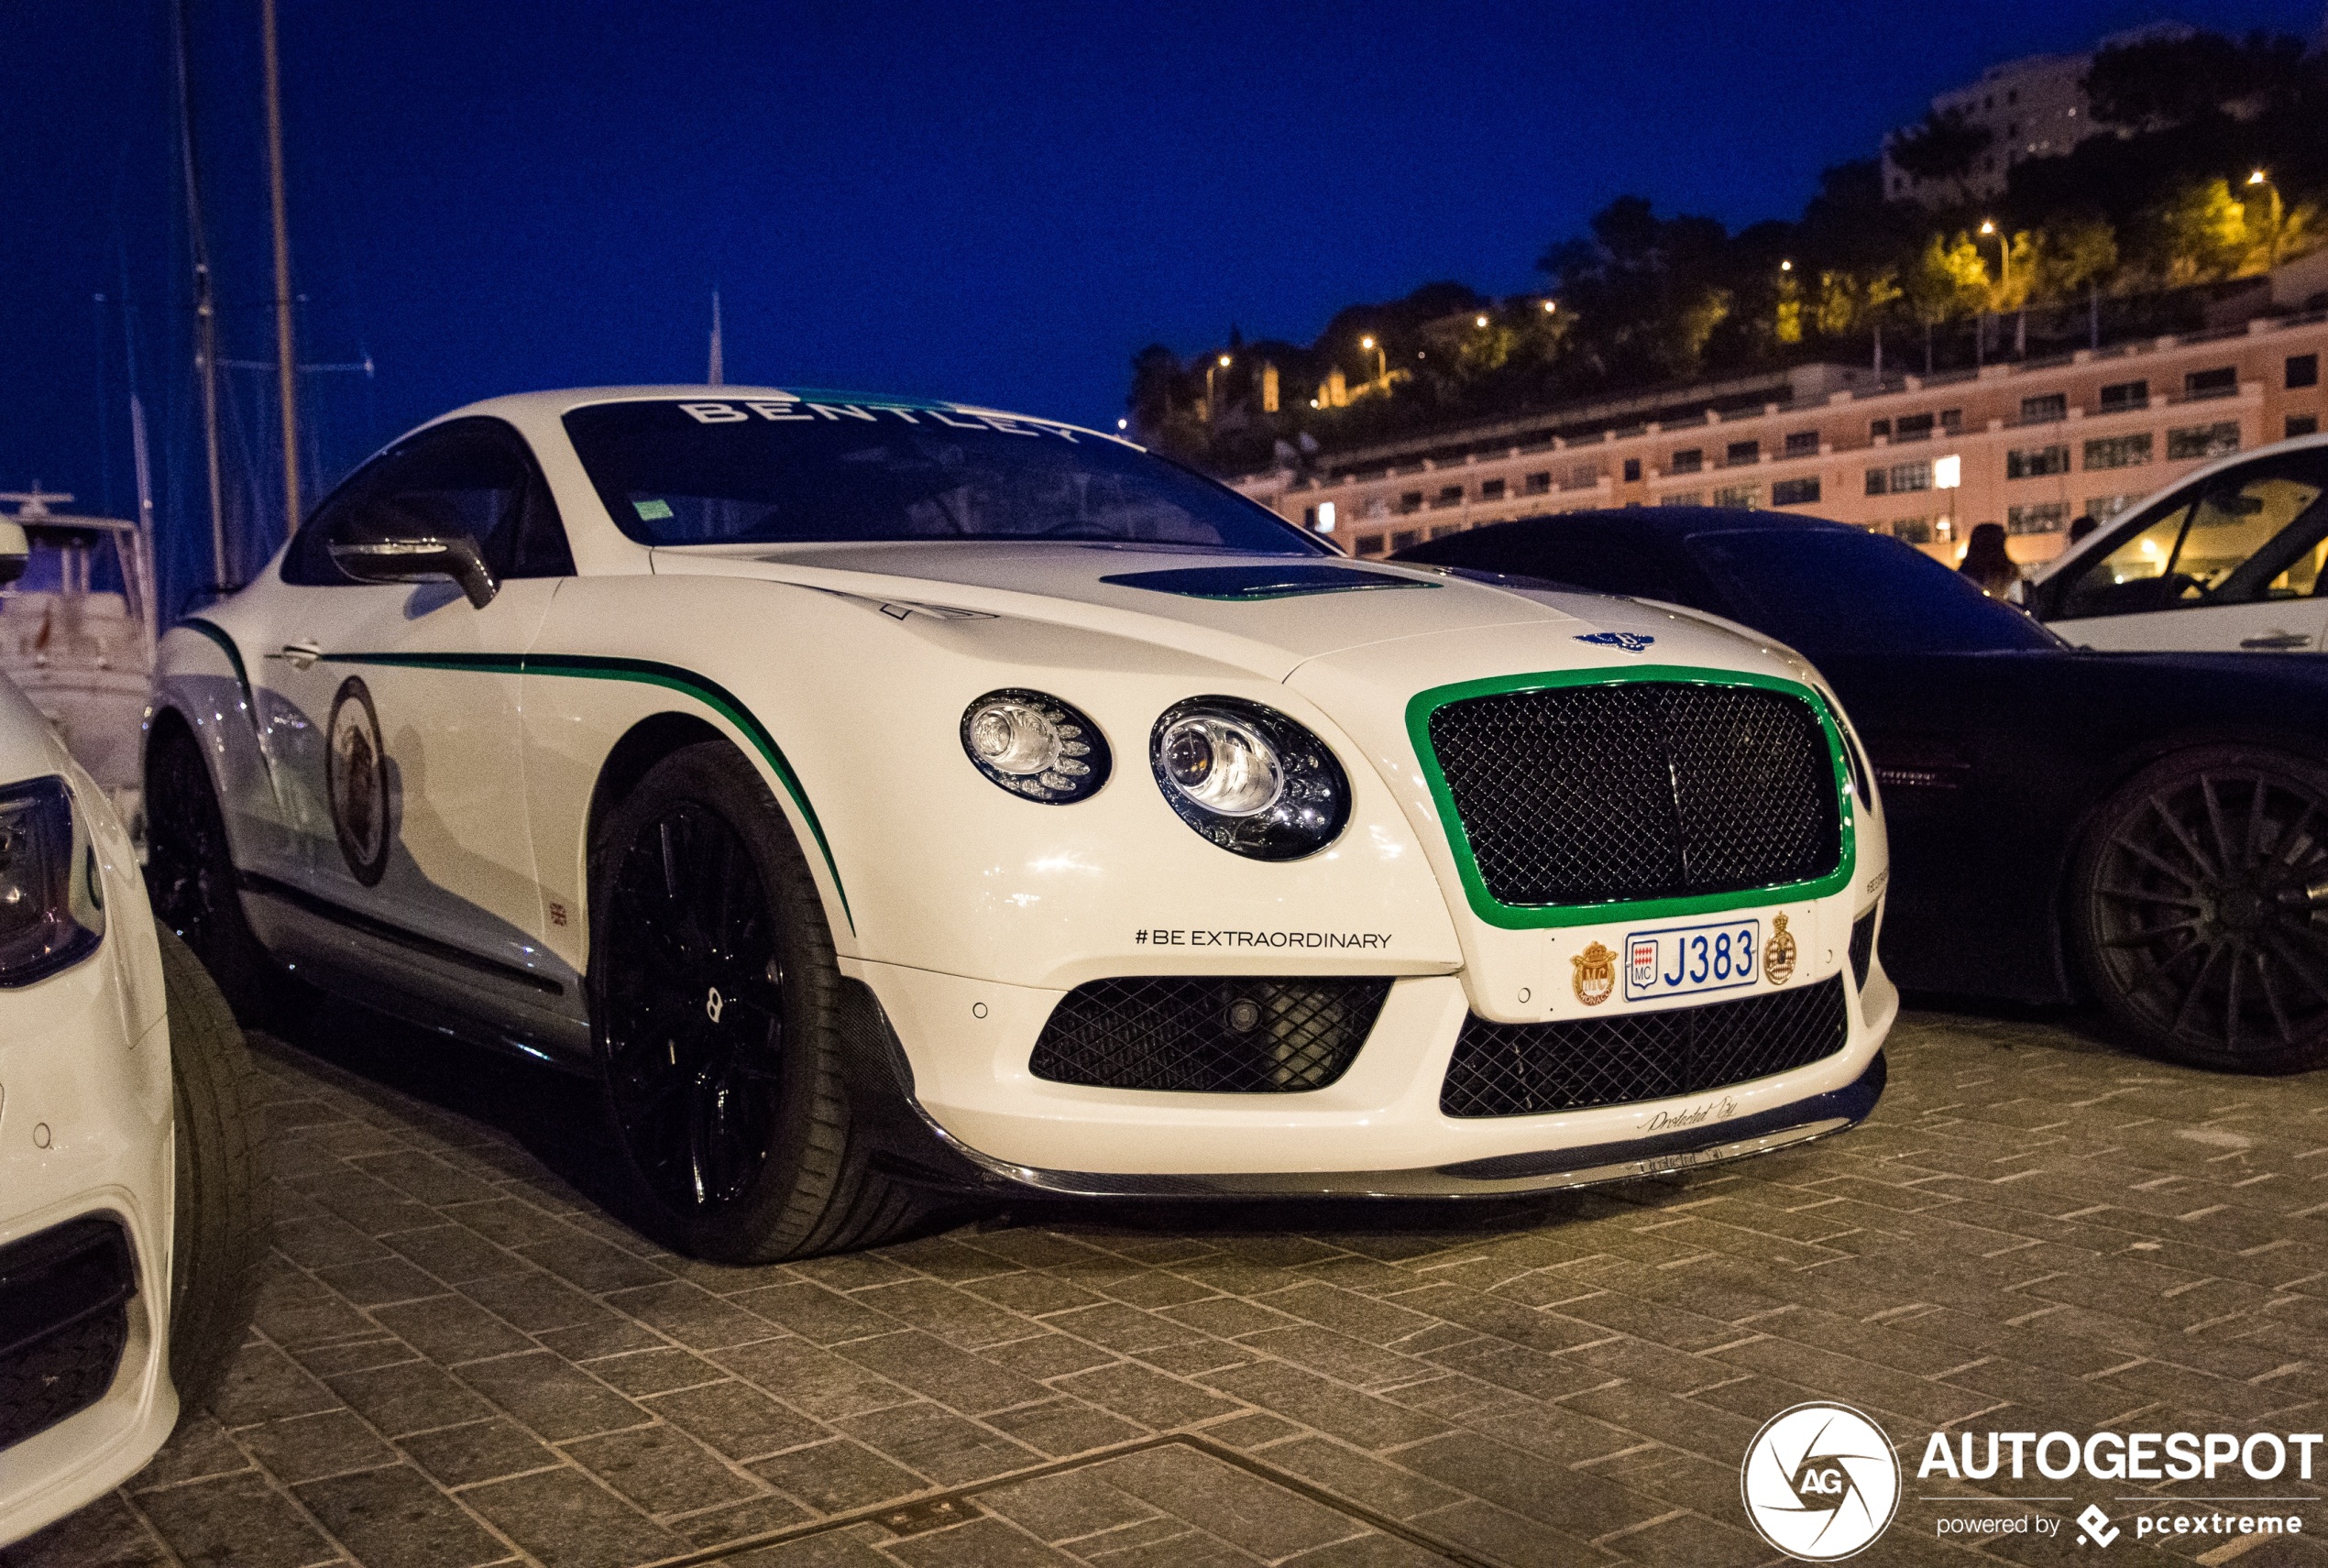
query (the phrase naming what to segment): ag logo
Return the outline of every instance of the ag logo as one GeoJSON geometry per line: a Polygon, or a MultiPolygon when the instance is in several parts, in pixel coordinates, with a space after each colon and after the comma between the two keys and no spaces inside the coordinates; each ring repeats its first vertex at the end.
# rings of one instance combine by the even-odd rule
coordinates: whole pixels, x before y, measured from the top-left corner
{"type": "Polygon", "coordinates": [[[379,884],[388,862],[390,834],[387,767],[376,711],[367,686],[360,677],[350,676],[342,684],[335,698],[326,730],[325,762],[327,797],[338,843],[351,872],[366,887],[379,884]]]}
{"type": "Polygon", "coordinates": [[[1615,986],[1617,954],[1597,939],[1579,954],[1572,956],[1573,989],[1578,1000],[1586,1005],[1597,1005],[1608,999],[1615,986]]]}
{"type": "Polygon", "coordinates": [[[1900,1497],[1900,1467],[1888,1440],[1869,1418],[1846,1406],[1807,1402],[1782,1412],[1762,1427],[1750,1445],[1741,1475],[1745,1512],[1760,1534],[1780,1552],[1802,1561],[1828,1562],[1849,1557],[1872,1542],[1893,1519],[1900,1497]]]}
{"type": "Polygon", "coordinates": [[[1795,971],[1797,954],[1796,939],[1787,931],[1787,916],[1782,912],[1773,916],[1772,935],[1764,944],[1762,964],[1765,975],[1773,984],[1784,984],[1795,971]]]}

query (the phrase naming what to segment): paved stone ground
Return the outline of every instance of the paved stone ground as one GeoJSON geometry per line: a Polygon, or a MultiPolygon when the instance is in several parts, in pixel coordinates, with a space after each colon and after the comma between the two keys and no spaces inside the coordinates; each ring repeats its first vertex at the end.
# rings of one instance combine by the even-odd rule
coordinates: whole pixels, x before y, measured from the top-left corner
{"type": "MultiPolygon", "coordinates": [[[[1891,1090],[1871,1125],[1844,1138],[1709,1172],[1496,1206],[1076,1207],[996,1212],[881,1252],[754,1270],[704,1266],[664,1254],[621,1223],[585,1090],[551,1073],[464,1053],[357,1014],[329,1014],[302,1050],[263,1041],[281,1188],[280,1237],[256,1329],[220,1401],[124,1490],[0,1556],[6,1568],[100,1563],[602,1566],[709,1560],[757,1568],[983,1564],[1185,1568],[1259,1562],[1333,1568],[1434,1563],[1726,1564],[1776,1561],[1742,1516],[1738,1465],[1759,1425],[1798,1400],[1839,1398],[1872,1413],[1904,1453],[1906,1502],[1865,1563],[1961,1562],[1984,1553],[1938,1540],[1934,1522],[1976,1488],[1912,1478],[1932,1430],[2320,1430],[2328,1379],[2328,1076],[2259,1081],[2191,1073],[2121,1056],[2061,1025],[1923,1013],[1894,1033],[1891,1090]]],[[[2176,1562],[2328,1564],[2311,1539],[2246,1544],[2218,1536],[2174,1542],[2176,1562]]],[[[2008,1561],[2168,1560],[2126,1534],[2105,1552],[2070,1546],[2071,1527],[2049,1541],[2008,1537],[1982,1550],[2008,1561]]],[[[2032,1481],[1992,1495],[2081,1494],[2035,1507],[2056,1519],[2095,1501],[2129,1527],[2128,1484],[2032,1481]]],[[[2318,1497],[2320,1485],[2218,1484],[2203,1491],[2318,1497]]],[[[2328,1508],[2300,1505],[2307,1530],[2328,1532],[2328,1508]]]]}

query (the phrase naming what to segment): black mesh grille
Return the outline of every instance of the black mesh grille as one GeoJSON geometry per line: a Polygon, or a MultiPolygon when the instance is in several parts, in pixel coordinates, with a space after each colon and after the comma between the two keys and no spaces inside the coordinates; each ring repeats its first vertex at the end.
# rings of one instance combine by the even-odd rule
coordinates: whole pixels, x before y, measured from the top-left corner
{"type": "Polygon", "coordinates": [[[1543,1024],[1504,1025],[1469,1017],[1463,1026],[1441,1095],[1441,1110],[1453,1118],[1529,1114],[1635,1102],[1713,1090],[1809,1064],[1843,1048],[1848,1032],[1842,981],[1836,977],[1804,989],[1700,1006],[1543,1024]]]}
{"type": "Polygon", "coordinates": [[[1874,950],[1879,906],[1869,910],[1853,923],[1849,943],[1849,959],[1856,989],[1863,992],[1869,979],[1874,950]]]}
{"type": "Polygon", "coordinates": [[[1587,904],[1730,892],[1810,881],[1832,872],[1840,861],[1840,821],[1835,774],[1824,731],[1809,704],[1797,696],[1754,687],[1656,682],[1631,682],[1468,697],[1440,706],[1429,719],[1430,740],[1489,895],[1511,907],[1587,904]]]}
{"type": "Polygon", "coordinates": [[[1030,1068],[1036,1078],[1106,1088],[1207,1092],[1293,1092],[1324,1088],[1345,1073],[1373,1025],[1392,983],[1387,979],[1308,979],[1145,977],[1093,981],[1070,992],[1055,1008],[1035,1047],[1030,1068]]]}
{"type": "Polygon", "coordinates": [[[97,1402],[111,1386],[126,1343],[126,1303],[136,1288],[126,1242],[119,1225],[109,1220],[85,1219],[67,1223],[0,1249],[0,1450],[15,1444],[97,1402]]]}

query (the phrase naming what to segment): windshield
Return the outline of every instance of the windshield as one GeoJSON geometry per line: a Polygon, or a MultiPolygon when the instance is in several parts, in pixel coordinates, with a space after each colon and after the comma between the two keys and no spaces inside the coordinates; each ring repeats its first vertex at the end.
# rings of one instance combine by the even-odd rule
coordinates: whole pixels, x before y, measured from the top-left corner
{"type": "Polygon", "coordinates": [[[590,405],[566,413],[564,423],[586,471],[617,525],[631,539],[653,545],[969,539],[1113,541],[1289,555],[1323,554],[1306,535],[1234,491],[1126,444],[1048,422],[878,403],[815,402],[787,398],[690,401],[653,400],[590,405]]]}
{"type": "Polygon", "coordinates": [[[1688,541],[1691,552],[1740,601],[1741,619],[1817,661],[1831,654],[1994,652],[2059,647],[2059,640],[2018,610],[1985,597],[1970,580],[1896,539],[1852,531],[1752,529],[1697,534],[1688,541]]]}

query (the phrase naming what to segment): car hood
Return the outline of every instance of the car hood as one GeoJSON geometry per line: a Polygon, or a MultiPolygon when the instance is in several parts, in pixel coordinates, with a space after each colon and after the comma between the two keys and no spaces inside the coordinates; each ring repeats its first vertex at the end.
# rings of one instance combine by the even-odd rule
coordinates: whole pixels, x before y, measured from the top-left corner
{"type": "Polygon", "coordinates": [[[1480,583],[1423,568],[1327,556],[1270,556],[1109,543],[969,542],[661,548],[652,556],[656,575],[742,576],[872,601],[902,619],[917,611],[942,616],[1016,618],[1054,623],[1169,646],[1281,681],[1306,662],[1371,644],[1505,628],[1541,651],[1548,634],[1572,650],[1577,666],[1650,651],[1659,663],[1762,663],[1769,652],[1706,622],[1625,598],[1480,583]]]}
{"type": "Polygon", "coordinates": [[[8,678],[0,674],[0,786],[64,771],[66,760],[52,726],[8,678]]]}

